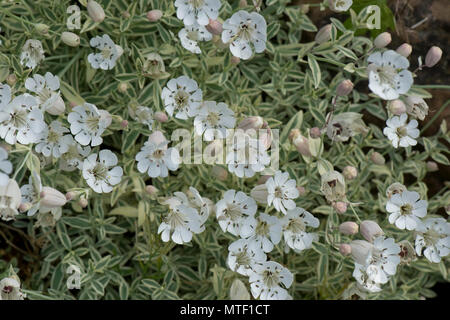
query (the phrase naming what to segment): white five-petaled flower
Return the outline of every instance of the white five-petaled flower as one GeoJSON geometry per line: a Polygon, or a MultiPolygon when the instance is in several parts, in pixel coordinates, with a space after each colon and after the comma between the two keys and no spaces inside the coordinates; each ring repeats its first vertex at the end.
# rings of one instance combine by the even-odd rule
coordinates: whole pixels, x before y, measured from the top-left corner
{"type": "Polygon", "coordinates": [[[271,252],[276,244],[280,242],[282,235],[282,228],[281,221],[277,217],[273,216],[263,213],[259,213],[257,220],[256,226],[252,235],[248,238],[250,245],[255,247],[260,248],[265,252],[271,252]]]}
{"type": "Polygon", "coordinates": [[[202,224],[208,219],[212,206],[212,202],[207,198],[202,197],[199,193],[198,190],[193,187],[189,187],[189,189],[186,193],[180,192],[174,192],[175,197],[173,197],[167,201],[167,204],[172,205],[173,208],[180,203],[188,207],[194,208],[198,213],[200,220],[202,224]]]}
{"type": "Polygon", "coordinates": [[[109,150],[101,150],[98,155],[95,153],[88,156],[83,163],[83,176],[89,186],[97,193],[108,193],[112,191],[114,186],[120,183],[123,173],[121,166],[115,166],[118,162],[117,156],[109,150]]]}
{"type": "Polygon", "coordinates": [[[108,112],[104,110],[99,110],[95,105],[88,103],[84,103],[83,105],[75,106],[72,111],[68,116],[68,122],[71,124],[70,129],[77,142],[84,146],[88,145],[95,146],[100,145],[103,141],[101,136],[102,134],[110,124],[110,116],[108,112]]]}
{"type": "Polygon", "coordinates": [[[396,225],[400,229],[415,230],[420,223],[420,219],[426,216],[427,212],[427,208],[428,204],[426,200],[420,200],[419,201],[420,197],[419,193],[412,191],[408,191],[404,190],[402,194],[394,194],[386,204],[386,210],[390,213],[389,218],[389,222],[396,225]]]}
{"type": "Polygon", "coordinates": [[[17,280],[11,277],[5,277],[7,278],[3,278],[0,282],[0,300],[24,300],[25,296],[27,295],[23,294],[20,288],[20,282],[17,280]]]}
{"type": "Polygon", "coordinates": [[[289,179],[289,174],[286,172],[276,171],[274,177],[269,178],[266,182],[266,185],[268,193],[268,197],[267,202],[269,206],[273,203],[276,210],[282,212],[286,215],[286,210],[293,210],[296,206],[295,202],[291,199],[296,199],[299,195],[298,189],[296,187],[296,181],[293,179],[289,179]]]}
{"type": "Polygon", "coordinates": [[[192,25],[186,26],[178,32],[178,36],[180,39],[182,46],[189,51],[196,54],[200,54],[201,50],[198,44],[199,41],[210,41],[214,36],[207,30],[205,26],[194,24],[192,25]]]}
{"type": "Polygon", "coordinates": [[[368,67],[369,85],[370,90],[384,100],[390,100],[397,99],[399,95],[407,93],[413,84],[413,80],[412,73],[406,69],[409,67],[409,61],[403,56],[392,50],[388,50],[382,53],[378,52],[374,53],[369,56],[368,61],[370,63],[368,67]]]}
{"type": "Polygon", "coordinates": [[[13,167],[11,162],[8,159],[8,153],[4,148],[0,147],[0,186],[4,186],[8,184],[9,179],[9,175],[12,171],[13,167]]]}
{"type": "Polygon", "coordinates": [[[59,164],[60,169],[68,172],[73,171],[76,169],[82,170],[84,160],[91,152],[90,146],[83,147],[74,140],[72,139],[68,147],[68,149],[61,157],[59,164]]]}
{"type": "Polygon", "coordinates": [[[0,218],[5,221],[9,221],[14,219],[19,214],[18,209],[20,205],[21,201],[21,191],[17,183],[14,179],[9,179],[6,185],[0,185],[0,218]]]}
{"type": "Polygon", "coordinates": [[[36,94],[38,100],[42,110],[46,110],[50,108],[61,99],[60,92],[59,93],[60,84],[59,77],[47,72],[44,76],[36,74],[31,78],[27,78],[25,85],[26,89],[36,94]]]}
{"type": "Polygon", "coordinates": [[[221,4],[220,0],[176,0],[174,4],[177,9],[176,13],[178,19],[182,20],[185,25],[189,26],[197,23],[198,24],[203,26],[208,24],[210,19],[214,20],[218,17],[221,4]]]}
{"type": "Polygon", "coordinates": [[[292,285],[293,279],[293,274],[286,268],[276,262],[270,261],[266,261],[260,266],[255,267],[256,271],[250,274],[249,280],[251,287],[251,291],[254,298],[258,298],[262,300],[288,300],[292,299],[286,289],[292,285]]]}
{"type": "Polygon", "coordinates": [[[367,291],[374,293],[379,292],[381,291],[380,284],[375,282],[373,279],[368,276],[365,266],[356,262],[354,264],[355,268],[354,269],[353,276],[357,281],[357,282],[361,288],[367,291]]]}
{"type": "Polygon", "coordinates": [[[251,246],[248,240],[244,239],[239,239],[230,244],[228,248],[229,253],[227,263],[230,269],[241,274],[245,276],[250,276],[254,272],[255,266],[259,265],[260,267],[267,259],[266,254],[259,248],[251,246]]]}
{"type": "Polygon", "coordinates": [[[27,216],[32,216],[41,208],[40,201],[41,199],[42,185],[40,176],[34,171],[33,174],[29,176],[29,184],[24,185],[20,188],[22,199],[21,198],[22,203],[31,205],[30,206],[27,212],[27,216]]]}
{"type": "Polygon", "coordinates": [[[44,130],[46,126],[43,114],[38,106],[38,100],[34,97],[26,93],[18,96],[11,101],[9,101],[11,97],[11,88],[7,85],[0,85],[0,137],[10,144],[14,144],[18,142],[22,144],[27,144],[36,142],[39,138],[39,134],[44,130]]]}
{"type": "Polygon", "coordinates": [[[281,222],[283,229],[283,233],[286,244],[291,248],[297,251],[300,251],[311,248],[312,242],[318,240],[318,235],[315,233],[308,233],[306,230],[307,227],[316,228],[320,225],[319,220],[310,213],[301,208],[296,207],[295,209],[289,210],[285,216],[281,218],[281,222]]]}
{"type": "Polygon", "coordinates": [[[170,116],[175,115],[176,118],[185,120],[189,117],[194,117],[197,113],[202,101],[202,90],[199,89],[196,81],[185,76],[180,76],[179,78],[168,80],[166,87],[163,88],[161,95],[165,105],[165,109],[170,116]]]}
{"type": "Polygon", "coordinates": [[[211,141],[215,138],[225,138],[228,133],[227,129],[234,128],[236,121],[234,113],[225,103],[221,102],[217,103],[214,101],[204,101],[199,110],[194,120],[194,124],[195,128],[197,134],[200,135],[204,134],[204,139],[207,141],[211,141]]]}
{"type": "Polygon", "coordinates": [[[21,52],[20,60],[21,64],[32,69],[33,69],[45,58],[44,55],[44,51],[42,45],[42,43],[38,40],[32,39],[28,39],[25,43],[22,49],[22,54],[21,52]]]}
{"type": "Polygon", "coordinates": [[[394,238],[385,238],[385,236],[380,236],[374,239],[374,240],[366,260],[365,266],[368,277],[376,283],[384,284],[388,282],[390,276],[393,276],[396,272],[397,267],[401,260],[399,254],[401,250],[399,245],[395,243],[394,238]]]}
{"type": "Polygon", "coordinates": [[[73,138],[68,129],[62,125],[62,123],[54,119],[48,127],[44,129],[40,136],[40,139],[37,143],[35,148],[36,152],[41,153],[46,157],[53,156],[54,158],[58,158],[69,150],[69,146],[73,143],[73,138]]]}
{"type": "Polygon", "coordinates": [[[246,238],[250,236],[254,233],[256,225],[256,220],[254,216],[256,212],[257,208],[255,200],[244,193],[240,191],[236,192],[235,190],[228,190],[220,201],[216,205],[216,216],[221,229],[225,232],[229,232],[234,235],[246,238]]]}
{"type": "Polygon", "coordinates": [[[420,132],[417,128],[418,124],[417,120],[412,120],[407,124],[408,115],[405,113],[398,116],[394,116],[386,121],[387,127],[384,128],[383,132],[391,141],[394,148],[398,148],[398,146],[405,147],[414,146],[418,143],[415,139],[419,137],[420,132]]]}
{"type": "Polygon", "coordinates": [[[266,49],[267,31],[267,25],[263,16],[255,12],[249,13],[243,10],[241,10],[225,21],[223,25],[222,38],[223,43],[231,45],[230,46],[231,53],[238,58],[246,60],[252,56],[253,52],[260,53],[266,49]]]}
{"type": "Polygon", "coordinates": [[[94,69],[100,69],[107,70],[111,69],[115,66],[116,62],[119,57],[119,52],[116,46],[110,37],[106,33],[102,36],[96,36],[90,40],[90,46],[98,49],[102,52],[98,53],[92,53],[88,55],[88,60],[91,65],[94,69]]]}
{"type": "Polygon", "coordinates": [[[416,229],[417,233],[415,241],[415,245],[416,253],[420,256],[424,247],[426,248],[423,252],[424,256],[431,262],[435,263],[439,263],[443,257],[445,257],[450,254],[450,223],[442,218],[427,218],[424,222],[419,224],[418,228],[416,229]]]}

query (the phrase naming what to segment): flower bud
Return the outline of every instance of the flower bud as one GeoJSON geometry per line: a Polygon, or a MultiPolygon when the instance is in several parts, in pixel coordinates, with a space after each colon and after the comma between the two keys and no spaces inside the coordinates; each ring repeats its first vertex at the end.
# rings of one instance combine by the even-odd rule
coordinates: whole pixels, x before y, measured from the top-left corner
{"type": "Polygon", "coordinates": [[[61,36],[61,38],[62,42],[69,46],[74,47],[78,47],[80,44],[80,38],[77,34],[70,32],[63,32],[61,36]]]}
{"type": "Polygon", "coordinates": [[[411,54],[412,50],[412,46],[411,45],[407,43],[404,43],[396,49],[396,52],[405,57],[407,57],[411,54]]]}
{"type": "Polygon", "coordinates": [[[349,94],[350,94],[353,89],[354,85],[353,84],[350,80],[346,79],[341,82],[340,83],[337,87],[336,92],[337,96],[345,96],[349,94]]]}
{"type": "Polygon", "coordinates": [[[68,191],[70,192],[67,192],[65,196],[67,201],[70,201],[74,199],[77,195],[77,193],[73,191],[68,191]]]}
{"type": "Polygon", "coordinates": [[[383,48],[387,46],[392,40],[391,34],[388,32],[383,32],[376,37],[374,41],[374,46],[377,48],[383,48]]]}
{"type": "Polygon", "coordinates": [[[17,82],[17,78],[15,74],[9,74],[6,79],[7,84],[11,86],[12,87],[17,82]]]}
{"type": "Polygon", "coordinates": [[[262,175],[258,180],[256,184],[258,185],[263,184],[265,184],[267,180],[272,176],[269,175],[262,175]]]}
{"type": "Polygon", "coordinates": [[[353,235],[357,233],[358,233],[358,224],[352,221],[348,221],[343,223],[339,225],[339,230],[342,234],[349,235],[353,235]]]}
{"type": "Polygon", "coordinates": [[[341,244],[339,248],[340,253],[345,256],[350,255],[352,251],[352,249],[350,245],[348,244],[341,244]]]}
{"type": "Polygon", "coordinates": [[[154,116],[155,120],[157,120],[159,122],[164,123],[168,121],[168,117],[166,113],[164,112],[158,111],[156,112],[155,112],[154,116]]]}
{"type": "Polygon", "coordinates": [[[159,145],[167,141],[165,137],[161,131],[157,130],[158,131],[155,131],[149,136],[148,141],[149,141],[157,145],[159,145]]]}
{"type": "Polygon", "coordinates": [[[309,4],[301,4],[300,6],[300,10],[303,14],[307,14],[309,12],[310,8],[309,4]]]}
{"type": "Polygon", "coordinates": [[[251,116],[245,118],[238,124],[237,129],[247,130],[251,129],[256,130],[260,129],[264,125],[264,121],[262,117],[258,116],[251,116]]]}
{"type": "Polygon", "coordinates": [[[428,161],[426,164],[427,170],[430,172],[435,172],[439,170],[439,168],[436,162],[432,161],[428,161]]]}
{"type": "Polygon", "coordinates": [[[80,198],[78,202],[78,203],[82,208],[86,208],[88,205],[88,201],[87,199],[83,197],[84,198],[80,198]]]}
{"type": "Polygon", "coordinates": [[[361,235],[368,241],[372,243],[375,238],[384,234],[384,233],[380,226],[374,221],[368,220],[366,220],[361,222],[360,227],[360,231],[361,235]]]}
{"type": "Polygon", "coordinates": [[[388,109],[392,114],[396,115],[400,115],[406,112],[406,106],[404,102],[398,99],[396,99],[388,102],[388,109]]]}
{"type": "Polygon", "coordinates": [[[160,191],[157,188],[152,185],[147,185],[145,188],[145,192],[146,190],[147,194],[152,195],[152,196],[157,194],[160,191]]]}
{"type": "Polygon", "coordinates": [[[40,201],[42,207],[43,206],[49,208],[55,208],[63,206],[66,204],[67,200],[65,195],[59,191],[53,188],[49,187],[43,187],[41,193],[40,192],[41,202],[40,201]]]}
{"type": "Polygon", "coordinates": [[[432,67],[436,65],[440,60],[442,56],[442,51],[439,47],[435,46],[434,46],[430,48],[425,58],[425,66],[430,67],[432,67]]]}
{"type": "Polygon", "coordinates": [[[309,146],[309,142],[307,138],[303,136],[299,133],[294,133],[293,141],[292,141],[294,145],[299,153],[306,157],[311,157],[312,155],[309,146]]]}
{"type": "Polygon", "coordinates": [[[239,3],[239,8],[243,8],[248,6],[248,4],[246,0],[240,0],[239,3]]]}
{"type": "Polygon", "coordinates": [[[211,34],[216,35],[221,35],[223,30],[222,25],[219,21],[211,19],[210,18],[208,26],[207,24],[206,27],[206,28],[211,34]]]}
{"type": "Polygon", "coordinates": [[[19,211],[22,212],[22,213],[27,211],[31,209],[32,206],[30,202],[29,204],[28,202],[26,203],[21,203],[18,208],[19,211]]]}
{"type": "Polygon", "coordinates": [[[126,18],[127,19],[131,17],[130,13],[128,11],[124,11],[123,13],[122,11],[122,17],[126,18]]]}
{"type": "Polygon", "coordinates": [[[347,203],[340,201],[339,202],[335,202],[333,205],[333,207],[338,213],[342,214],[346,212],[347,210],[347,203]]]}
{"type": "Polygon", "coordinates": [[[371,243],[364,240],[355,240],[350,243],[351,249],[351,254],[355,262],[356,262],[362,265],[365,265],[366,261],[366,259],[370,251],[373,247],[371,243]]]}
{"type": "Polygon", "coordinates": [[[243,282],[238,279],[235,279],[232,284],[230,288],[230,300],[250,300],[250,295],[246,287],[243,282]]]}
{"type": "Polygon", "coordinates": [[[64,101],[61,96],[58,96],[58,97],[54,103],[46,107],[45,111],[48,113],[55,116],[63,114],[65,111],[65,105],[64,101]]]}
{"type": "Polygon", "coordinates": [[[216,165],[215,164],[212,168],[212,173],[213,177],[217,178],[220,181],[224,181],[227,179],[228,175],[228,171],[223,168],[223,167],[216,165]]]}
{"type": "Polygon", "coordinates": [[[48,34],[49,30],[49,26],[45,24],[39,23],[35,25],[36,31],[41,34],[43,35],[48,34]]]}
{"type": "Polygon", "coordinates": [[[87,10],[89,15],[93,21],[98,23],[102,22],[105,18],[105,13],[103,9],[99,3],[93,0],[89,0],[88,4],[87,5],[87,10]]]}
{"type": "Polygon", "coordinates": [[[346,166],[345,168],[344,166],[343,173],[344,177],[348,180],[351,180],[357,177],[358,172],[356,168],[352,166],[346,166]]]}
{"type": "Polygon", "coordinates": [[[327,24],[318,31],[315,37],[315,42],[319,44],[321,44],[330,40],[331,38],[331,32],[332,26],[331,24],[327,24]]]}
{"type": "Polygon", "coordinates": [[[373,152],[370,157],[371,161],[376,164],[379,165],[384,165],[385,163],[385,159],[381,154],[377,152],[373,152]]]}
{"type": "Polygon", "coordinates": [[[302,186],[298,186],[297,189],[299,193],[299,196],[302,196],[306,194],[306,189],[302,186]]]}
{"type": "Polygon", "coordinates": [[[163,14],[161,10],[152,10],[147,13],[147,19],[151,22],[155,22],[159,20],[160,20],[163,15],[163,14]]]}
{"type": "Polygon", "coordinates": [[[122,129],[126,129],[127,128],[129,124],[128,120],[122,120],[120,124],[120,125],[122,129]]]}
{"type": "Polygon", "coordinates": [[[402,184],[397,182],[392,184],[387,188],[386,192],[386,196],[388,197],[389,200],[394,194],[402,194],[403,192],[403,191],[407,190],[406,186],[405,186],[402,184]]]}
{"type": "Polygon", "coordinates": [[[252,198],[256,200],[258,203],[265,204],[267,203],[268,192],[267,187],[265,184],[260,184],[262,185],[258,185],[253,188],[250,193],[252,198]]]}
{"type": "Polygon", "coordinates": [[[418,96],[407,96],[405,101],[406,103],[406,113],[412,117],[423,121],[428,114],[429,108],[427,104],[424,100],[424,99],[418,96]]]}
{"type": "Polygon", "coordinates": [[[321,132],[320,128],[316,127],[314,127],[310,129],[310,134],[311,138],[316,139],[321,137],[321,132]]]}
{"type": "Polygon", "coordinates": [[[230,62],[231,60],[231,64],[235,65],[239,64],[240,60],[240,58],[238,57],[232,56],[230,62]]]}
{"type": "Polygon", "coordinates": [[[128,87],[127,83],[123,82],[121,82],[118,86],[118,91],[123,93],[127,91],[128,87]]]}

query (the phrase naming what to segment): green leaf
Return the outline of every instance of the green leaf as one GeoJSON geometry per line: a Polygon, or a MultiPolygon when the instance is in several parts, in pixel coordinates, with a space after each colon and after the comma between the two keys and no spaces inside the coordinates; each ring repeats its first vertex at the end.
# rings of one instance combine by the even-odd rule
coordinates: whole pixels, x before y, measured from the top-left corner
{"type": "Polygon", "coordinates": [[[317,89],[320,83],[321,79],[321,73],[319,65],[317,61],[313,55],[309,54],[307,55],[308,59],[308,64],[311,70],[313,78],[314,83],[314,87],[317,89]]]}

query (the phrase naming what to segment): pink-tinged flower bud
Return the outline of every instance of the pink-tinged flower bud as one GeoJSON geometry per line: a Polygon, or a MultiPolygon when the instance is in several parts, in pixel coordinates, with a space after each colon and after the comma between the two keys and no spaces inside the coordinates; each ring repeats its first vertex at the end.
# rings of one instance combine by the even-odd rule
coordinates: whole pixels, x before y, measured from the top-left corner
{"type": "Polygon", "coordinates": [[[65,105],[64,101],[61,96],[58,96],[58,97],[54,103],[46,107],[45,111],[48,113],[55,116],[63,114],[65,111],[65,105]]]}
{"type": "Polygon", "coordinates": [[[437,47],[438,46],[434,46],[430,48],[425,58],[425,66],[430,67],[432,67],[436,65],[440,60],[442,56],[442,52],[441,48],[437,47]]]}
{"type": "Polygon", "coordinates": [[[321,44],[330,40],[331,38],[331,32],[332,26],[331,24],[327,24],[318,31],[315,37],[315,42],[319,44],[321,44]]]}
{"type": "Polygon", "coordinates": [[[232,58],[231,56],[231,64],[236,65],[240,63],[240,58],[238,57],[233,56],[232,58]]]}
{"type": "Polygon", "coordinates": [[[123,82],[121,82],[118,86],[118,91],[123,93],[127,91],[128,87],[127,83],[123,82]]]}
{"type": "Polygon", "coordinates": [[[267,204],[267,200],[268,194],[267,186],[264,184],[260,184],[262,185],[258,185],[253,188],[250,193],[252,198],[256,200],[259,203],[263,204],[267,204]]]}
{"type": "Polygon", "coordinates": [[[379,165],[384,165],[385,163],[385,159],[381,154],[377,152],[373,152],[370,157],[371,161],[376,164],[379,165]]]}
{"type": "Polygon", "coordinates": [[[350,245],[348,244],[341,244],[339,248],[340,253],[345,256],[350,255],[352,251],[352,249],[350,245]]]}
{"type": "Polygon", "coordinates": [[[312,155],[310,151],[308,139],[300,134],[293,133],[296,135],[293,138],[293,143],[299,153],[306,157],[311,157],[312,155]]]}
{"type": "Polygon", "coordinates": [[[407,43],[403,43],[403,44],[399,46],[396,50],[396,52],[405,57],[407,57],[411,54],[412,50],[412,46],[411,45],[407,43]]]}
{"type": "Polygon", "coordinates": [[[155,120],[157,120],[159,122],[164,123],[168,121],[168,117],[166,113],[164,112],[158,111],[156,112],[155,112],[154,116],[155,120]]]}
{"type": "Polygon", "coordinates": [[[152,185],[148,185],[145,188],[145,192],[146,190],[147,194],[151,195],[155,195],[160,191],[157,188],[152,185]]]}
{"type": "Polygon", "coordinates": [[[237,128],[239,129],[246,130],[244,131],[251,129],[256,130],[260,129],[264,125],[264,121],[262,117],[258,116],[251,116],[245,118],[238,124],[237,128]]]}
{"type": "Polygon", "coordinates": [[[336,93],[339,96],[345,96],[351,93],[353,89],[354,85],[353,84],[350,80],[346,79],[347,80],[344,80],[337,86],[336,93]]]}
{"type": "Polygon", "coordinates": [[[248,4],[246,0],[240,0],[239,3],[239,8],[243,8],[248,6],[248,4]]]}
{"type": "Polygon", "coordinates": [[[427,170],[430,172],[435,172],[439,170],[437,163],[433,161],[428,161],[426,164],[427,170]]]}
{"type": "Polygon", "coordinates": [[[351,180],[357,177],[358,172],[356,168],[352,166],[346,166],[345,168],[344,166],[343,172],[342,172],[344,176],[347,180],[351,180]]]}
{"type": "Polygon", "coordinates": [[[321,132],[320,128],[316,127],[314,127],[310,129],[310,134],[311,138],[316,139],[321,137],[321,132]]]}
{"type": "Polygon", "coordinates": [[[163,15],[163,12],[160,10],[152,10],[147,13],[147,19],[151,22],[155,22],[159,20],[160,20],[163,15]]]}
{"type": "Polygon", "coordinates": [[[88,4],[87,5],[87,10],[89,15],[93,21],[98,23],[102,22],[105,18],[105,13],[103,9],[99,3],[93,0],[89,0],[88,4]]]}
{"type": "Polygon", "coordinates": [[[73,101],[72,100],[69,104],[71,108],[73,108],[78,105],[78,103],[73,101]]]}
{"type": "Polygon", "coordinates": [[[392,40],[391,34],[388,32],[383,32],[376,37],[374,41],[374,46],[377,48],[383,48],[387,46],[392,40]]]}
{"type": "Polygon", "coordinates": [[[17,78],[15,74],[9,74],[6,79],[7,84],[11,86],[14,86],[17,81],[17,78]]]}
{"type": "Polygon", "coordinates": [[[343,223],[339,225],[339,230],[342,234],[349,235],[353,235],[357,233],[358,233],[358,224],[352,221],[348,221],[343,223]]]}
{"type": "Polygon", "coordinates": [[[149,137],[148,141],[149,141],[157,145],[159,145],[167,141],[162,132],[158,130],[156,131],[154,131],[149,137]]]}
{"type": "Polygon", "coordinates": [[[391,113],[395,115],[400,115],[404,113],[406,113],[406,106],[404,102],[398,99],[396,99],[388,102],[388,108],[391,113]]]}
{"type": "Polygon", "coordinates": [[[211,19],[210,18],[208,26],[207,24],[206,27],[206,28],[211,34],[216,35],[221,35],[223,30],[222,25],[219,21],[211,19]]]}
{"type": "Polygon", "coordinates": [[[373,247],[371,243],[364,240],[355,240],[350,243],[351,249],[351,254],[355,262],[356,262],[362,265],[365,265],[366,261],[366,259],[370,251],[373,247]]]}
{"type": "Polygon", "coordinates": [[[212,173],[213,177],[214,177],[221,181],[225,181],[227,179],[228,175],[228,171],[223,168],[223,167],[216,165],[212,167],[212,173]]]}
{"type": "Polygon", "coordinates": [[[384,234],[384,233],[380,226],[374,221],[368,220],[366,220],[361,222],[360,227],[360,231],[361,235],[368,241],[372,243],[375,238],[384,234]]]}
{"type": "Polygon", "coordinates": [[[69,46],[74,47],[78,47],[80,44],[80,38],[77,34],[70,32],[63,32],[61,36],[61,38],[62,42],[69,46]]]}
{"type": "Polygon", "coordinates": [[[68,191],[70,192],[67,192],[65,196],[67,201],[70,201],[74,199],[77,195],[77,193],[73,191],[68,191]]]}
{"type": "Polygon", "coordinates": [[[29,210],[30,208],[31,210],[32,205],[29,203],[21,203],[18,208],[19,211],[21,212],[25,212],[29,210]]]}
{"type": "Polygon", "coordinates": [[[125,18],[130,18],[131,15],[130,14],[128,11],[124,11],[123,13],[122,11],[122,16],[125,18]]]}
{"type": "Polygon", "coordinates": [[[54,208],[63,206],[66,204],[67,200],[65,195],[59,191],[53,188],[49,187],[43,187],[41,192],[40,194],[41,200],[40,204],[45,207],[50,208],[54,208]]]}
{"type": "Polygon", "coordinates": [[[122,120],[120,124],[120,125],[122,129],[126,129],[127,128],[129,124],[128,120],[122,120]]]}
{"type": "Polygon", "coordinates": [[[297,186],[297,189],[299,193],[299,196],[302,196],[306,194],[306,189],[302,186],[297,186]]]}
{"type": "Polygon", "coordinates": [[[88,205],[88,201],[87,199],[83,197],[84,198],[80,198],[78,202],[78,203],[82,208],[86,208],[88,205]]]}
{"type": "Polygon", "coordinates": [[[346,212],[347,210],[347,203],[340,201],[337,202],[333,204],[333,208],[339,213],[342,214],[346,212]]]}

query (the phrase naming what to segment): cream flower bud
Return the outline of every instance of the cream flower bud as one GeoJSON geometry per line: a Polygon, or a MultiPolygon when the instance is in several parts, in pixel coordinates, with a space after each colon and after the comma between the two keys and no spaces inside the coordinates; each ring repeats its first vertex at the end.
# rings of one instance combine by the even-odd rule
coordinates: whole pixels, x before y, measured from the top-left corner
{"type": "Polygon", "coordinates": [[[157,145],[158,145],[167,141],[167,139],[166,139],[161,131],[157,130],[158,131],[154,131],[149,137],[148,141],[149,141],[157,145]]]}
{"type": "Polygon", "coordinates": [[[358,172],[356,168],[352,166],[346,166],[345,168],[344,166],[343,173],[344,177],[348,180],[351,180],[357,177],[358,172]]]}
{"type": "Polygon", "coordinates": [[[260,129],[264,125],[264,121],[262,117],[258,116],[251,116],[245,118],[238,124],[237,128],[239,129],[246,130],[244,131],[251,129],[256,130],[260,129]]]}
{"type": "Polygon", "coordinates": [[[267,188],[265,184],[260,184],[262,185],[258,185],[253,188],[250,193],[251,197],[261,204],[266,204],[267,202],[268,192],[267,188]]]}
{"type": "Polygon", "coordinates": [[[238,279],[235,279],[232,284],[230,288],[230,300],[250,300],[250,295],[246,287],[243,282],[238,279]]]}
{"type": "Polygon", "coordinates": [[[407,57],[411,54],[412,50],[412,46],[411,45],[407,43],[403,43],[403,44],[399,46],[396,50],[396,52],[405,57],[407,57]]]}
{"type": "Polygon", "coordinates": [[[219,21],[211,19],[210,18],[208,26],[207,24],[206,27],[206,29],[211,33],[214,35],[221,35],[223,30],[222,25],[219,21]]]}
{"type": "Polygon", "coordinates": [[[385,163],[385,159],[381,154],[377,152],[373,152],[370,157],[371,161],[376,164],[379,165],[384,165],[385,163]]]}
{"type": "Polygon", "coordinates": [[[337,86],[336,93],[339,96],[345,96],[351,93],[353,89],[354,85],[353,84],[350,80],[346,79],[347,80],[344,80],[337,86]]]}
{"type": "Polygon", "coordinates": [[[78,203],[82,208],[86,208],[88,205],[88,201],[87,199],[83,197],[84,198],[80,198],[78,202],[78,203]]]}
{"type": "Polygon", "coordinates": [[[6,79],[6,81],[8,85],[12,86],[17,82],[17,78],[15,74],[9,74],[6,79]]]}
{"type": "Polygon", "coordinates": [[[439,168],[436,162],[432,161],[428,161],[426,164],[427,170],[430,172],[435,172],[439,170],[439,168]]]}
{"type": "Polygon", "coordinates": [[[231,64],[235,65],[239,64],[240,60],[240,58],[238,57],[232,56],[230,62],[231,60],[231,64]]]}
{"type": "Polygon", "coordinates": [[[89,15],[93,21],[98,23],[103,21],[105,18],[105,13],[103,9],[99,3],[93,0],[89,0],[87,4],[87,10],[89,15]]]}
{"type": "Polygon", "coordinates": [[[338,213],[342,214],[346,212],[347,210],[347,203],[340,201],[333,203],[333,207],[338,213]]]}
{"type": "Polygon", "coordinates": [[[408,189],[402,184],[397,182],[392,184],[387,188],[386,192],[386,196],[388,197],[389,200],[394,194],[401,194],[408,189]]]}
{"type": "Polygon", "coordinates": [[[371,243],[364,240],[355,240],[350,243],[351,249],[351,254],[355,262],[356,262],[362,265],[365,265],[366,261],[366,259],[370,251],[373,247],[371,243]]]}
{"type": "Polygon", "coordinates": [[[43,187],[40,195],[41,197],[41,205],[48,208],[54,208],[63,206],[66,204],[67,200],[65,195],[59,191],[53,188],[49,187],[43,187]]]}
{"type": "Polygon", "coordinates": [[[64,101],[60,95],[53,104],[48,106],[45,110],[48,113],[55,116],[63,114],[65,111],[65,105],[64,101]]]}
{"type": "Polygon", "coordinates": [[[155,112],[154,116],[155,120],[157,120],[159,122],[164,123],[168,121],[168,117],[166,113],[164,112],[158,111],[156,112],[155,112]]]}
{"type": "Polygon", "coordinates": [[[297,132],[293,138],[293,143],[299,153],[306,157],[311,157],[312,155],[309,146],[309,142],[307,138],[303,136],[299,133],[297,135],[297,132]]]}
{"type": "Polygon", "coordinates": [[[160,10],[152,10],[148,12],[146,16],[147,16],[147,19],[151,22],[155,22],[159,20],[160,20],[163,15],[163,12],[160,10]]]}
{"type": "Polygon", "coordinates": [[[212,168],[212,173],[213,177],[217,178],[220,181],[224,181],[227,179],[228,175],[228,171],[223,168],[223,167],[216,165],[215,164],[212,168]]]}
{"type": "Polygon", "coordinates": [[[406,112],[412,117],[423,121],[428,114],[429,108],[427,104],[424,100],[424,99],[418,96],[407,96],[405,100],[406,104],[406,112]]]}
{"type": "Polygon", "coordinates": [[[43,35],[48,34],[49,30],[49,26],[45,24],[41,23],[39,23],[35,25],[35,28],[37,32],[43,35]]]}
{"type": "Polygon", "coordinates": [[[314,127],[310,129],[310,134],[311,138],[316,139],[316,138],[320,138],[321,134],[322,134],[320,128],[316,127],[314,127]]]}
{"type": "Polygon", "coordinates": [[[155,195],[160,191],[157,188],[152,185],[148,185],[145,188],[145,192],[146,190],[147,194],[151,195],[155,195]]]}
{"type": "Polygon", "coordinates": [[[348,244],[342,244],[339,246],[339,250],[341,254],[345,256],[350,255],[352,251],[352,247],[348,244]]]}
{"type": "Polygon", "coordinates": [[[127,91],[128,87],[127,83],[123,82],[122,82],[120,83],[119,83],[118,87],[118,91],[123,93],[127,91]]]}
{"type": "Polygon", "coordinates": [[[376,37],[374,41],[374,46],[377,48],[383,48],[387,46],[392,40],[391,34],[388,32],[383,32],[376,37]]]}
{"type": "Polygon", "coordinates": [[[361,235],[368,241],[372,243],[375,238],[384,234],[383,230],[381,228],[375,221],[369,220],[365,220],[361,222],[360,227],[360,231],[361,235]]]}
{"type": "Polygon", "coordinates": [[[69,46],[74,47],[78,47],[80,44],[80,38],[77,34],[70,32],[63,32],[61,36],[61,38],[62,42],[69,46]]]}
{"type": "Polygon", "coordinates": [[[298,186],[297,189],[299,193],[299,196],[302,196],[306,194],[306,189],[302,186],[298,186]]]}
{"type": "Polygon", "coordinates": [[[432,67],[436,65],[440,60],[442,56],[442,52],[441,48],[437,47],[438,46],[434,46],[430,48],[425,58],[425,66],[430,67],[432,67]]]}
{"type": "Polygon", "coordinates": [[[348,221],[343,223],[339,225],[339,230],[342,234],[349,235],[353,235],[357,233],[358,233],[358,224],[352,221],[348,221]]]}
{"type": "Polygon", "coordinates": [[[396,99],[388,102],[388,109],[392,114],[396,115],[400,115],[406,112],[406,107],[405,103],[402,100],[396,99]]]}
{"type": "Polygon", "coordinates": [[[331,38],[331,32],[332,26],[331,24],[327,24],[318,31],[315,37],[315,42],[319,44],[321,44],[330,40],[331,38]]]}

